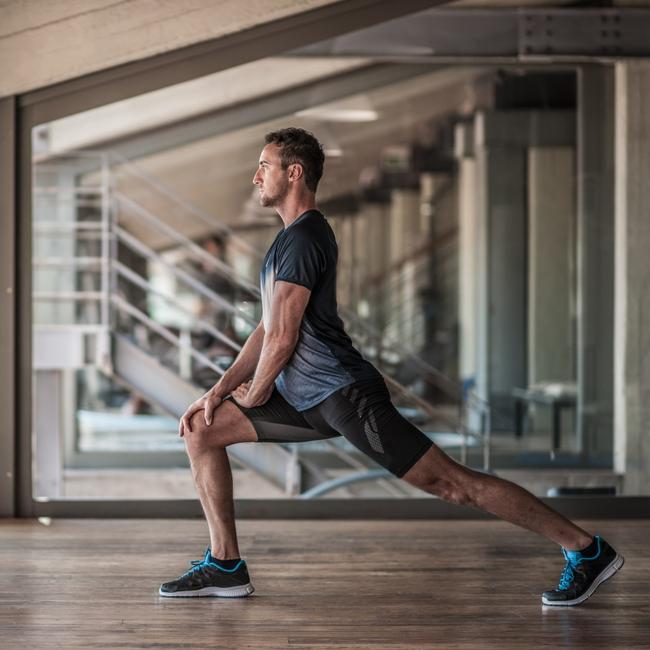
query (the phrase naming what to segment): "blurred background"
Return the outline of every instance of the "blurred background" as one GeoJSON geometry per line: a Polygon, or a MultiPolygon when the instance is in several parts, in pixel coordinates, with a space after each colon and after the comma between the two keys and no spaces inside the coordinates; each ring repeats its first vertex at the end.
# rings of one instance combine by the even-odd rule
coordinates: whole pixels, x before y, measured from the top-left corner
{"type": "MultiPolygon", "coordinates": [[[[338,291],[340,313],[358,349],[384,373],[397,407],[450,455],[467,465],[514,480],[539,496],[571,494],[649,495],[647,405],[650,382],[641,362],[650,341],[644,315],[650,307],[647,289],[647,181],[639,164],[650,156],[650,67],[646,62],[614,60],[635,38],[633,15],[613,9],[581,14],[566,3],[539,3],[527,13],[495,1],[484,3],[452,2],[241,65],[34,125],[31,131],[32,386],[33,496],[46,499],[187,499],[196,497],[177,421],[186,406],[218,380],[261,317],[258,277],[261,258],[282,225],[274,211],[259,206],[252,181],[266,132],[291,125],[311,130],[325,147],[326,165],[316,199],[335,232],[339,246],[338,291]]],[[[237,445],[229,449],[238,499],[425,496],[382,471],[343,439],[294,445],[237,445]]]]}

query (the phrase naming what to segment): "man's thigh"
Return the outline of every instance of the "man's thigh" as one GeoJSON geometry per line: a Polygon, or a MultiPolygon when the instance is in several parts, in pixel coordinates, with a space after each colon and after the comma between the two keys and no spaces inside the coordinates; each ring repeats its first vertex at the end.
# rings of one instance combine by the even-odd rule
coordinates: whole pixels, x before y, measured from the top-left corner
{"type": "Polygon", "coordinates": [[[305,412],[305,416],[310,422],[323,420],[342,435],[356,447],[398,477],[403,477],[433,445],[432,441],[421,431],[399,413],[392,403],[389,392],[382,378],[365,381],[360,381],[342,388],[316,407],[305,412]]]}
{"type": "Polygon", "coordinates": [[[224,403],[234,405],[251,423],[255,430],[259,442],[302,442],[327,439],[339,436],[339,433],[325,422],[319,423],[315,426],[306,420],[303,414],[295,409],[274,389],[270,399],[264,404],[251,408],[240,406],[232,396],[227,397],[224,403]]]}
{"type": "Polygon", "coordinates": [[[257,441],[257,434],[251,422],[231,400],[225,400],[215,409],[211,425],[206,425],[204,410],[200,410],[193,414],[190,420],[191,429],[185,431],[185,439],[187,444],[192,445],[225,447],[236,443],[257,441]]]}

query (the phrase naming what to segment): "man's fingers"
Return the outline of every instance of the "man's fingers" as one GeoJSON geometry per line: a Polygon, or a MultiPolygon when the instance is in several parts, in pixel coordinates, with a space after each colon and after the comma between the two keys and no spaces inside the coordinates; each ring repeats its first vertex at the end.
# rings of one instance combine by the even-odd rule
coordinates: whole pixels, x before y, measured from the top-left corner
{"type": "Polygon", "coordinates": [[[210,425],[212,423],[214,410],[219,406],[222,401],[222,399],[218,397],[206,400],[204,414],[206,425],[210,425]]]}

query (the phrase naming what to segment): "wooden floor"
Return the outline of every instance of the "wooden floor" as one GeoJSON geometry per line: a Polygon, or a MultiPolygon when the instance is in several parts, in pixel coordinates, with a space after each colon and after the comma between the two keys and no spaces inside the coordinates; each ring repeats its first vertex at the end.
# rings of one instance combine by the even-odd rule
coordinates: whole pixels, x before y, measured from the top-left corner
{"type": "Polygon", "coordinates": [[[621,649],[650,647],[650,521],[581,522],[586,529],[603,535],[626,557],[626,565],[584,605],[566,609],[541,606],[541,592],[556,585],[564,562],[559,547],[529,532],[499,521],[391,521],[387,522],[323,521],[241,521],[239,527],[241,550],[248,561],[256,591],[249,599],[162,599],[157,594],[158,584],[186,571],[190,559],[199,558],[206,545],[206,525],[200,520],[53,520],[49,526],[29,520],[0,520],[0,646],[2,650],[34,648],[388,648],[395,649],[558,648],[621,649]]]}

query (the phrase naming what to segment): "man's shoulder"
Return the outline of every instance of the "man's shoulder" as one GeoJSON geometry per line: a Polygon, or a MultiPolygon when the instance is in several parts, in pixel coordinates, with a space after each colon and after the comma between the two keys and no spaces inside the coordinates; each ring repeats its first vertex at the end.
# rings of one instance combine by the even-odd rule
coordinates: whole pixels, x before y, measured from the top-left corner
{"type": "Polygon", "coordinates": [[[320,212],[314,211],[314,213],[294,224],[284,232],[283,244],[294,245],[298,245],[312,243],[317,243],[326,244],[333,240],[333,232],[325,217],[320,212]]]}

